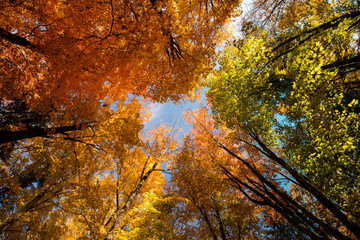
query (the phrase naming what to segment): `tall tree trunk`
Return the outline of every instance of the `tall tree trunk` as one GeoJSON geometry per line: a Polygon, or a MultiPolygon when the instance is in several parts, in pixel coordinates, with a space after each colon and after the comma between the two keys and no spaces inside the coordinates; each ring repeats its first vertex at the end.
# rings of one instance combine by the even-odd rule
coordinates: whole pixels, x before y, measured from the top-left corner
{"type": "MultiPolygon", "coordinates": [[[[105,240],[109,240],[114,239],[114,231],[115,229],[120,227],[120,223],[121,224],[123,219],[128,212],[130,208],[130,206],[138,195],[142,187],[150,175],[155,169],[158,163],[154,163],[150,170],[149,170],[144,174],[140,175],[140,180],[136,187],[135,188],[130,194],[128,198],[122,208],[118,208],[115,212],[110,218],[105,225],[106,227],[112,221],[114,222],[108,231],[105,240]]],[[[146,165],[146,163],[144,167],[145,169],[146,165]]],[[[144,169],[143,172],[144,173],[144,169]]]]}

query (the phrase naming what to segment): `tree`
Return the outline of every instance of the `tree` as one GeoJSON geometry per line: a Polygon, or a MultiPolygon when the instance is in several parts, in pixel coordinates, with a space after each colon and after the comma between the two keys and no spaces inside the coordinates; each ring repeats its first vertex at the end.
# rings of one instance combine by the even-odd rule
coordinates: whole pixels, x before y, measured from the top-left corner
{"type": "MultiPolygon", "coordinates": [[[[247,170],[236,165],[231,157],[225,151],[219,151],[217,144],[212,137],[217,138],[230,144],[229,137],[233,134],[223,126],[219,125],[217,130],[214,123],[206,108],[202,108],[187,115],[187,121],[192,124],[193,128],[190,134],[184,137],[182,146],[173,162],[171,164],[171,172],[170,191],[176,196],[182,198],[182,203],[175,207],[175,212],[178,217],[181,224],[187,226],[184,234],[187,238],[206,239],[260,239],[264,237],[262,228],[265,228],[259,216],[263,213],[264,209],[257,207],[244,197],[241,192],[232,186],[232,183],[228,181],[227,177],[222,171],[218,164],[232,169],[241,179],[247,170]],[[215,134],[212,136],[208,133],[215,134]]],[[[261,162],[258,163],[259,168],[265,169],[261,167],[261,162]]]]}
{"type": "Polygon", "coordinates": [[[99,108],[128,100],[135,96],[145,96],[154,101],[180,100],[197,86],[202,74],[210,70],[210,58],[213,54],[215,45],[221,38],[220,27],[224,25],[237,5],[237,1],[222,1],[200,2],[144,1],[132,2],[111,0],[102,2],[92,1],[53,1],[49,2],[17,1],[3,1],[0,6],[1,71],[0,104],[0,143],[9,143],[36,137],[60,136],[67,132],[92,127],[98,122],[99,108]]]}
{"type": "MultiPolygon", "coordinates": [[[[112,224],[110,228],[107,232],[105,239],[113,239],[115,235],[115,230],[119,228],[124,226],[123,220],[125,216],[129,211],[130,206],[133,205],[136,199],[140,194],[144,185],[149,177],[154,174],[153,172],[161,170],[160,166],[168,160],[168,158],[174,150],[176,143],[173,138],[173,134],[170,129],[166,129],[165,126],[162,126],[157,129],[154,129],[152,133],[150,133],[148,137],[148,141],[145,141],[144,151],[143,155],[145,155],[146,159],[138,180],[136,180],[137,184],[135,186],[127,196],[128,196],[126,200],[124,200],[123,206],[120,208],[118,204],[114,213],[105,224],[105,227],[112,222],[112,224]]],[[[154,177],[150,180],[151,184],[150,190],[156,191],[157,195],[160,195],[163,181],[164,174],[157,174],[158,180],[154,177]]],[[[141,161],[137,161],[136,165],[141,164],[141,161]]],[[[137,158],[131,158],[131,162],[132,161],[137,158]]],[[[130,172],[125,170],[127,175],[130,172]]],[[[133,162],[131,167],[135,167],[133,162]]],[[[119,197],[117,194],[117,200],[119,197]]]]}
{"type": "Polygon", "coordinates": [[[142,108],[137,99],[143,97],[148,100],[162,102],[169,100],[179,101],[196,88],[203,74],[210,70],[215,44],[222,39],[221,29],[236,7],[238,1],[124,1],[17,1],[7,0],[0,3],[0,46],[1,51],[0,110],[0,177],[1,236],[5,238],[51,238],[68,237],[71,232],[80,237],[111,239],[121,227],[127,225],[125,219],[132,207],[140,205],[142,193],[151,189],[158,197],[163,181],[159,168],[169,152],[161,153],[158,138],[152,147],[139,138],[143,125],[142,108]],[[99,190],[99,198],[92,204],[89,199],[99,190]],[[153,187],[146,188],[148,181],[154,181],[153,187]],[[119,180],[115,176],[130,177],[119,180]]]}
{"type": "MultiPolygon", "coordinates": [[[[291,187],[288,191],[280,190],[267,176],[262,174],[247,159],[230,149],[227,145],[220,142],[219,145],[257,176],[253,185],[243,181],[234,175],[232,171],[223,167],[229,178],[245,193],[249,191],[257,196],[252,202],[270,206],[314,240],[333,237],[340,239],[356,238],[360,236],[359,229],[358,175],[359,141],[358,129],[359,115],[358,109],[359,103],[355,87],[359,82],[356,62],[357,40],[353,37],[357,34],[358,14],[357,6],[341,2],[332,4],[309,2],[320,8],[307,12],[301,7],[304,2],[300,1],[291,7],[299,14],[273,20],[261,30],[253,27],[247,39],[241,39],[229,45],[219,57],[220,69],[210,78],[208,94],[216,120],[223,121],[233,130],[245,132],[251,141],[243,137],[238,139],[238,144],[252,145],[270,165],[274,164],[279,168],[277,175],[287,178],[291,187]],[[330,21],[325,20],[324,16],[332,16],[330,21]]],[[[280,1],[286,5],[292,1],[280,1]]]]}
{"type": "Polygon", "coordinates": [[[103,100],[112,105],[114,101],[127,99],[128,93],[147,96],[157,101],[179,100],[196,87],[202,74],[209,70],[209,61],[216,43],[221,36],[218,31],[228,18],[238,2],[234,1],[202,1],[198,2],[186,1],[131,1],[109,1],[54,1],[48,2],[18,1],[3,1],[0,7],[2,13],[0,33],[2,54],[2,72],[1,91],[2,101],[20,101],[25,102],[29,110],[49,117],[52,123],[59,118],[69,120],[75,118],[77,123],[96,115],[96,106],[100,106],[103,100]]]}
{"type": "MultiPolygon", "coordinates": [[[[70,142],[61,138],[55,138],[48,140],[39,138],[33,139],[35,143],[27,145],[37,150],[27,152],[31,156],[24,157],[24,153],[19,153],[17,157],[22,157],[28,160],[24,167],[24,160],[20,161],[16,156],[11,157],[15,164],[9,166],[7,173],[2,180],[2,186],[6,187],[6,196],[2,200],[1,223],[0,228],[3,238],[58,238],[113,239],[122,230],[131,226],[132,222],[130,216],[135,209],[141,206],[144,197],[161,195],[164,182],[161,166],[172,152],[175,146],[171,131],[162,126],[145,139],[138,137],[141,127],[142,117],[136,114],[140,105],[134,102],[132,106],[127,106],[122,113],[119,113],[120,119],[112,118],[101,121],[101,128],[95,130],[97,135],[91,137],[91,141],[72,136],[76,133],[69,134],[69,138],[75,138],[70,142]],[[128,117],[126,127],[120,125],[124,116],[128,117]]],[[[85,133],[81,131],[76,134],[85,133]]]]}
{"type": "MultiPolygon", "coordinates": [[[[109,109],[98,116],[99,122],[95,127],[64,133],[64,137],[53,136],[45,138],[34,138],[17,144],[4,163],[4,167],[1,172],[1,220],[0,231],[5,238],[14,237],[18,234],[23,238],[22,234],[35,236],[43,231],[47,234],[47,225],[53,226],[60,216],[59,211],[62,206],[61,200],[77,191],[88,178],[90,183],[93,178],[107,171],[115,171],[112,168],[117,156],[140,144],[139,133],[142,128],[143,117],[138,113],[141,106],[135,99],[128,104],[119,103],[116,111],[109,109]],[[52,215],[57,218],[54,222],[45,220],[52,215]]],[[[63,232],[57,232],[60,236],[63,232]]]]}
{"type": "Polygon", "coordinates": [[[169,194],[163,195],[156,195],[152,193],[148,194],[144,194],[142,204],[138,207],[133,209],[129,214],[132,219],[127,226],[131,231],[123,229],[117,235],[117,239],[122,239],[126,240],[139,239],[186,239],[179,235],[178,231],[175,230],[178,229],[174,226],[177,222],[174,216],[174,209],[177,203],[177,197],[169,194]]]}

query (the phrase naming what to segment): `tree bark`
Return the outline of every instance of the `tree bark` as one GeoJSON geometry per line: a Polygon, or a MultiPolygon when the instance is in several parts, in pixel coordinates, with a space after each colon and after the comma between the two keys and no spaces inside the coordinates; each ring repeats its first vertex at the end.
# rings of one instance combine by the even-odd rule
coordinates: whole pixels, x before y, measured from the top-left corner
{"type": "Polygon", "coordinates": [[[0,39],[4,39],[10,42],[19,46],[25,47],[26,48],[30,48],[34,47],[28,40],[22,37],[20,37],[16,35],[9,32],[2,28],[0,28],[0,39]]]}
{"type": "Polygon", "coordinates": [[[78,130],[81,130],[83,126],[88,126],[88,124],[82,124],[80,125],[64,126],[47,128],[43,127],[30,127],[24,130],[15,131],[11,131],[5,130],[0,131],[0,144],[12,142],[31,138],[36,137],[48,137],[55,134],[63,134],[67,132],[78,130]]]}

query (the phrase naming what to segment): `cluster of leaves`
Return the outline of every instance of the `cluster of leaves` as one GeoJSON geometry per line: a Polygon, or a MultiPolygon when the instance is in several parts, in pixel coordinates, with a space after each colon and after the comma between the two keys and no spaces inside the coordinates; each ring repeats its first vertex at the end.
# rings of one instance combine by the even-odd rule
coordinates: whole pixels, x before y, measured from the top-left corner
{"type": "Polygon", "coordinates": [[[222,29],[240,1],[217,0],[213,1],[163,0],[128,1],[124,0],[88,1],[28,1],[6,0],[0,2],[0,159],[0,238],[9,239],[110,239],[119,238],[134,239],[164,236],[166,228],[170,235],[171,227],[160,220],[149,225],[161,212],[169,212],[166,198],[162,199],[164,182],[163,164],[168,161],[176,146],[170,130],[162,127],[144,137],[142,132],[147,113],[139,99],[163,102],[170,100],[178,101],[192,94],[203,75],[209,72],[216,44],[223,38],[222,29]],[[138,230],[147,225],[147,232],[138,230]]]}
{"type": "Polygon", "coordinates": [[[207,1],[201,2],[185,1],[131,1],[108,1],[54,1],[44,2],[22,1],[3,1],[0,6],[1,14],[1,25],[0,32],[2,56],[1,61],[1,98],[8,101],[24,101],[31,110],[56,119],[60,117],[70,119],[76,118],[78,123],[92,115],[96,115],[94,106],[100,106],[102,101],[109,102],[126,99],[129,93],[145,95],[157,101],[178,100],[182,98],[197,86],[200,78],[210,69],[210,59],[216,44],[221,37],[218,30],[227,20],[231,11],[236,7],[238,1],[207,1]]]}
{"type": "Polygon", "coordinates": [[[209,89],[207,94],[211,102],[214,117],[235,132],[245,132],[251,141],[243,137],[238,138],[238,146],[249,145],[257,149],[264,162],[268,162],[270,170],[275,163],[275,175],[287,179],[288,190],[283,190],[276,186],[274,181],[263,173],[246,157],[240,155],[223,142],[219,141],[221,147],[257,176],[255,181],[244,181],[236,176],[236,172],[224,166],[224,171],[232,182],[238,184],[237,188],[245,194],[252,193],[256,196],[247,196],[255,203],[271,207],[313,239],[327,239],[333,237],[337,239],[352,239],[360,236],[359,167],[359,145],[360,141],[359,128],[360,117],[359,106],[358,50],[359,6],[348,1],[323,2],[313,1],[282,1],[259,1],[255,3],[264,18],[256,22],[246,22],[244,37],[229,43],[219,57],[220,69],[209,76],[209,89]]]}
{"type": "Polygon", "coordinates": [[[360,12],[357,1],[275,0],[254,0],[252,9],[242,19],[242,32],[239,38],[228,42],[214,59],[215,45],[227,36],[222,28],[237,8],[240,1],[226,0],[187,0],[29,1],[5,0],[0,3],[0,95],[0,238],[9,239],[293,239],[360,239],[360,167],[359,162],[360,130],[359,32],[360,12]],[[169,128],[163,126],[143,134],[143,126],[148,116],[139,98],[159,102],[178,101],[192,94],[206,75],[208,105],[190,113],[185,117],[193,129],[180,142],[169,128]]]}
{"type": "Polygon", "coordinates": [[[183,199],[183,206],[176,212],[182,217],[178,221],[185,225],[188,236],[186,239],[193,237],[197,239],[253,239],[260,238],[262,233],[262,223],[259,217],[262,211],[257,208],[238,191],[235,190],[228,181],[226,176],[219,167],[219,165],[229,167],[240,176],[244,176],[243,168],[240,168],[230,155],[223,151],[219,151],[216,141],[222,141],[232,145],[231,137],[233,133],[223,126],[214,127],[214,122],[206,108],[202,108],[187,115],[187,121],[192,124],[193,128],[191,133],[184,137],[184,142],[182,147],[178,153],[172,164],[173,169],[171,181],[171,190],[174,194],[183,199]]]}

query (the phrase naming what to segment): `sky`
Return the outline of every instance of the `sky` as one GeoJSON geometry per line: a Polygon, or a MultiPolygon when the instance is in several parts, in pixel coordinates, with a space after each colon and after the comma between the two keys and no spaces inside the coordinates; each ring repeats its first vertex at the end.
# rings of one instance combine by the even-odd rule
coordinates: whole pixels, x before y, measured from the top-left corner
{"type": "Polygon", "coordinates": [[[158,127],[160,124],[164,124],[169,127],[173,127],[174,126],[177,131],[178,137],[181,138],[185,135],[185,133],[190,131],[191,126],[186,124],[184,120],[184,112],[190,110],[194,110],[198,108],[202,104],[204,97],[201,100],[194,102],[188,100],[183,103],[179,104],[175,104],[170,102],[162,104],[160,103],[152,103],[149,110],[152,115],[149,119],[149,121],[144,124],[144,131],[150,130],[154,127],[158,127]]]}

